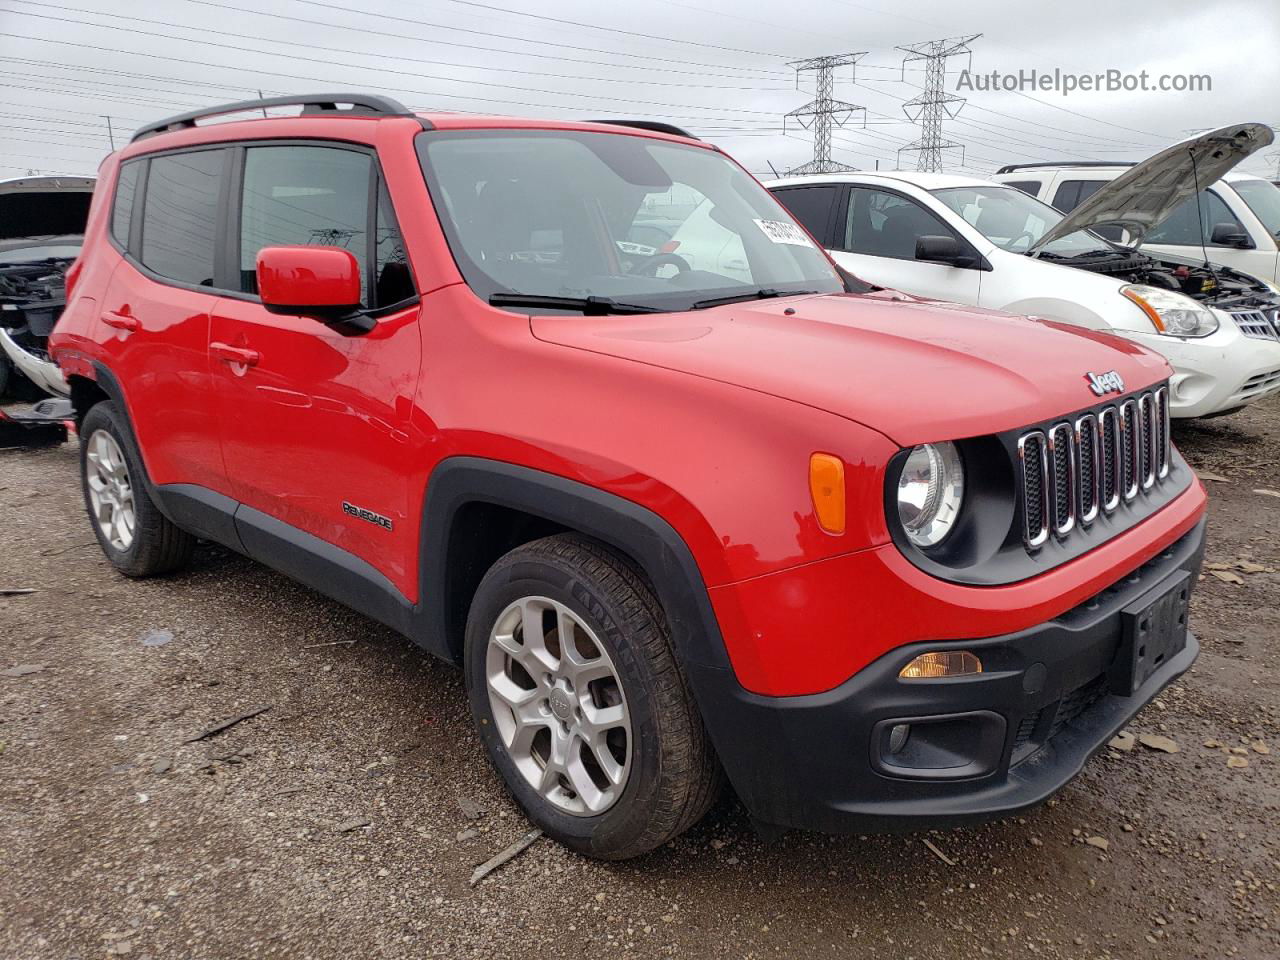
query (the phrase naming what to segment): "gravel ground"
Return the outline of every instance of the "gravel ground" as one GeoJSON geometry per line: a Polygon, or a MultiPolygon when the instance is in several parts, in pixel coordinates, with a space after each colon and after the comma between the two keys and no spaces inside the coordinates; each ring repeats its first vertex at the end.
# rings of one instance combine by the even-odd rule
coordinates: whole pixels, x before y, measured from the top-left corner
{"type": "Polygon", "coordinates": [[[769,845],[756,839],[738,802],[729,797],[695,830],[645,859],[611,866],[578,858],[544,839],[473,889],[471,870],[530,829],[486,764],[470,727],[460,675],[390,632],[232,553],[203,547],[191,572],[166,580],[131,582],[112,572],[93,541],[79,500],[75,442],[42,451],[0,451],[0,588],[35,587],[36,593],[0,598],[0,958],[548,957],[627,952],[635,956],[964,958],[991,957],[1280,957],[1280,614],[1278,397],[1245,413],[1176,430],[1183,453],[1207,476],[1213,499],[1209,567],[1194,601],[1192,618],[1205,646],[1196,668],[1136,719],[1132,732],[1167,736],[1179,749],[1106,751],[1052,802],[1024,817],[976,828],[912,836],[828,837],[793,833],[769,845]],[[266,706],[266,711],[204,741],[186,742],[213,723],[266,706]]]}

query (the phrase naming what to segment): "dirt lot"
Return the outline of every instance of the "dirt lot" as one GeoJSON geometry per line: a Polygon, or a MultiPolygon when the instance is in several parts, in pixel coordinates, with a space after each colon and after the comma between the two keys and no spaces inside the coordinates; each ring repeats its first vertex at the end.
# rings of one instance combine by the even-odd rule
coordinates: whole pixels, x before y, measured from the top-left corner
{"type": "Polygon", "coordinates": [[[1280,546],[1280,496],[1257,491],[1280,491],[1280,399],[1249,412],[1176,431],[1181,448],[1198,469],[1214,473],[1209,568],[1194,602],[1194,624],[1205,646],[1196,668],[1139,717],[1132,730],[1171,737],[1177,753],[1136,747],[1102,755],[1051,804],[1017,820],[927,836],[949,865],[917,836],[836,838],[793,834],[767,846],[755,837],[739,805],[729,798],[691,833],[641,861],[607,866],[574,857],[545,839],[474,889],[467,885],[473,868],[529,829],[485,763],[470,727],[459,674],[393,634],[248,561],[218,549],[201,549],[194,571],[167,581],[130,582],[112,573],[91,537],[78,495],[75,443],[39,452],[0,452],[0,588],[33,587],[37,592],[0,601],[0,958],[521,957],[630,954],[635,956],[960,958],[995,957],[1280,957],[1280,546]],[[269,710],[203,742],[184,743],[210,724],[261,707],[269,710]]]}

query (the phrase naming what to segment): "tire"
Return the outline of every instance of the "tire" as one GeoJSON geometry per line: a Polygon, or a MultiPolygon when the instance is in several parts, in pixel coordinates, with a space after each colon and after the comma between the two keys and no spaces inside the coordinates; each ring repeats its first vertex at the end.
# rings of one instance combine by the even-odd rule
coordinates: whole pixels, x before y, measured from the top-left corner
{"type": "Polygon", "coordinates": [[[132,578],[144,578],[171,573],[187,565],[197,540],[163,516],[149,495],[145,472],[125,419],[110,401],[103,401],[92,407],[80,425],[81,486],[92,529],[106,557],[118,571],[132,578]],[[109,512],[114,521],[104,528],[104,518],[109,512]]]}
{"type": "Polygon", "coordinates": [[[549,836],[582,854],[619,861],[649,852],[689,828],[703,816],[721,792],[723,777],[688,685],[673,652],[666,620],[651,587],[624,558],[595,541],[568,533],[529,543],[506,554],[486,573],[473,599],[467,624],[464,665],[472,713],[489,758],[531,820],[549,836]],[[556,652],[559,666],[549,671],[556,684],[570,683],[570,692],[532,676],[556,652]],[[525,639],[524,623],[540,624],[545,639],[531,648],[525,639]],[[625,723],[600,734],[600,727],[617,717],[619,703],[625,723]],[[567,657],[559,640],[570,635],[576,652],[567,657]],[[522,726],[510,701],[527,697],[521,706],[522,726]],[[597,741],[594,750],[585,741],[589,734],[597,741]],[[573,675],[584,680],[572,688],[573,675]],[[559,753],[555,743],[569,744],[559,753]]]}

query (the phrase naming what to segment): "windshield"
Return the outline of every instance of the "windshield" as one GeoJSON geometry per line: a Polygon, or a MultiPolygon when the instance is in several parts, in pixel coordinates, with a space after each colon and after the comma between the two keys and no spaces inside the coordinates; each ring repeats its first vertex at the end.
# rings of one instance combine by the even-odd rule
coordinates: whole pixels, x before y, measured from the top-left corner
{"type": "Polygon", "coordinates": [[[429,131],[418,138],[419,157],[455,259],[471,289],[486,300],[496,295],[572,298],[596,297],[665,310],[686,310],[703,301],[767,290],[771,293],[840,292],[845,287],[829,260],[777,201],[738,166],[717,151],[633,135],[545,130],[429,131]]]}
{"type": "Polygon", "coordinates": [[[1270,234],[1275,237],[1280,237],[1280,188],[1268,181],[1262,180],[1241,180],[1230,182],[1230,185],[1244,201],[1270,234]]]}
{"type": "MultiPolygon", "coordinates": [[[[1025,253],[1046,233],[1063,219],[1063,214],[1055,208],[1013,187],[993,185],[932,190],[934,195],[1000,248],[1013,253],[1025,253]]],[[[1063,257],[1112,252],[1116,249],[1092,232],[1080,230],[1055,240],[1037,251],[1063,257]]]]}

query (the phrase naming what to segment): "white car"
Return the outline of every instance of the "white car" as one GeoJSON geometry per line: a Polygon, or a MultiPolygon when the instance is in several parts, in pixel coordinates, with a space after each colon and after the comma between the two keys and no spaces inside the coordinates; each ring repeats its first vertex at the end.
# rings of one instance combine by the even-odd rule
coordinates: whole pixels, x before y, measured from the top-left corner
{"type": "Polygon", "coordinates": [[[7,397],[30,400],[46,394],[65,396],[70,388],[45,352],[46,342],[65,304],[65,274],[79,253],[96,179],[89,177],[32,176],[0,180],[0,399],[7,397]]]}
{"type": "MultiPolygon", "coordinates": [[[[1273,283],[1280,283],[1280,188],[1265,178],[1233,171],[1200,191],[1200,211],[1190,196],[1177,205],[1162,222],[1147,231],[1142,246],[1148,253],[1177,255],[1202,259],[1206,251],[1210,260],[1273,283]]],[[[1069,214],[1104,185],[1129,171],[1132,165],[1094,164],[1022,164],[1003,167],[992,179],[1019,188],[1069,214]]],[[[1117,227],[1111,239],[1127,239],[1117,227]]]]}
{"type": "Polygon", "coordinates": [[[1017,188],[980,178],[908,172],[858,172],[784,179],[766,184],[846,270],[869,282],[915,295],[1059,321],[1123,336],[1163,354],[1172,363],[1171,415],[1186,418],[1229,413],[1280,389],[1280,296],[1274,286],[1228,268],[1171,256],[1153,257],[1137,249],[1146,230],[1194,192],[1196,180],[1213,183],[1243,158],[1273,142],[1271,129],[1261,124],[1243,124],[1210,133],[1171,147],[1106,185],[1068,216],[1017,188]],[[1090,231],[1097,225],[1118,223],[1134,241],[1122,247],[1090,231]]]}

